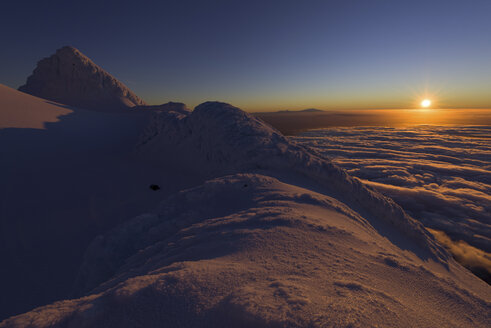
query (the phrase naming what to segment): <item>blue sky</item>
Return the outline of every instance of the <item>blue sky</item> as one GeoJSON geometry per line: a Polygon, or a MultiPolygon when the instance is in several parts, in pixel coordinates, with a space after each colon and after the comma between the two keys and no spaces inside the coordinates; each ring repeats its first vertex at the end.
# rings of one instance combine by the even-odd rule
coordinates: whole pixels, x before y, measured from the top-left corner
{"type": "Polygon", "coordinates": [[[127,85],[148,102],[156,104],[171,101],[181,101],[193,106],[206,100],[222,100],[251,111],[316,107],[325,109],[360,108],[410,108],[417,105],[421,98],[430,97],[440,107],[491,107],[491,0],[453,0],[401,1],[397,0],[281,1],[60,1],[3,1],[0,16],[0,34],[3,45],[1,53],[0,82],[17,88],[32,71],[37,61],[65,45],[73,45],[127,85]]]}

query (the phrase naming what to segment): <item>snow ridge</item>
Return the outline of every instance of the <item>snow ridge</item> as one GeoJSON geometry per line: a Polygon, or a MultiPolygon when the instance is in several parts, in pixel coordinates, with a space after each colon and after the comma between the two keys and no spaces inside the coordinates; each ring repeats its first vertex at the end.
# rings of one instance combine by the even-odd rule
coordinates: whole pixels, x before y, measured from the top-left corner
{"type": "Polygon", "coordinates": [[[163,324],[174,327],[354,327],[380,326],[401,327],[486,327],[486,309],[489,305],[489,293],[476,294],[471,290],[462,289],[454,282],[474,278],[478,286],[485,288],[485,283],[454,265],[452,270],[455,275],[443,272],[445,279],[428,270],[424,261],[415,257],[407,257],[395,246],[364,224],[364,220],[332,198],[258,174],[238,174],[210,180],[201,186],[180,192],[164,201],[155,212],[139,216],[95,240],[88,252],[92,254],[92,266],[116,266],[110,278],[84,297],[56,303],[4,321],[0,327],[129,327],[133,326],[150,327],[163,324]]]}

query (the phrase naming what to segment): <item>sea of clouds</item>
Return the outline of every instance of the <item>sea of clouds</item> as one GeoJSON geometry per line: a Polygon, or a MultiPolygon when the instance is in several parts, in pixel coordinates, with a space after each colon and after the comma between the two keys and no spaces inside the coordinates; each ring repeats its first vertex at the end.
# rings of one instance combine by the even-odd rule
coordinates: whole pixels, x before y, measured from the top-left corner
{"type": "Polygon", "coordinates": [[[419,126],[399,128],[389,127],[342,127],[308,131],[293,139],[304,145],[310,146],[326,156],[371,187],[391,197],[406,210],[409,214],[423,223],[437,239],[449,249],[457,260],[475,271],[481,271],[484,276],[491,274],[491,126],[441,126],[419,125],[419,126]]]}

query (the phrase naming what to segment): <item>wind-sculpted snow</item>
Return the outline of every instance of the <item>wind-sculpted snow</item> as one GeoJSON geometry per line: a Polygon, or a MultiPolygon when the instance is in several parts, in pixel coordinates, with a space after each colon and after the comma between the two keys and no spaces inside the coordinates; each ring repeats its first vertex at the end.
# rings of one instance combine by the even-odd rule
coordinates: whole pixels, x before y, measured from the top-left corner
{"type": "Polygon", "coordinates": [[[236,173],[249,172],[258,172],[291,180],[296,175],[306,178],[309,185],[316,184],[328,189],[343,201],[356,208],[360,208],[376,221],[390,224],[415,240],[434,257],[446,259],[446,255],[421,225],[410,217],[396,204],[390,199],[369,189],[324,157],[291,141],[276,130],[253,116],[228,104],[217,102],[207,102],[196,107],[192,113],[187,115],[170,111],[159,112],[145,133],[140,144],[142,152],[148,154],[150,160],[156,160],[160,153],[162,166],[170,161],[178,161],[184,170],[190,172],[195,171],[207,178],[236,173]]]}
{"type": "Polygon", "coordinates": [[[419,220],[427,227],[445,232],[454,242],[440,233],[436,234],[441,242],[445,243],[461,262],[473,268],[481,267],[491,272],[491,128],[478,126],[458,127],[430,126],[418,126],[409,128],[384,128],[380,127],[336,128],[307,132],[294,140],[310,147],[327,156],[354,176],[360,178],[366,184],[391,197],[415,218],[419,220]]]}
{"type": "Polygon", "coordinates": [[[139,216],[107,234],[96,239],[87,253],[87,257],[114,268],[114,274],[91,293],[79,299],[58,302],[4,321],[0,327],[151,327],[155,326],[178,327],[365,327],[372,326],[405,327],[486,327],[489,322],[488,310],[491,294],[488,286],[451,260],[446,267],[432,261],[427,261],[391,243],[357,213],[334,198],[257,174],[240,174],[211,180],[199,187],[180,192],[164,201],[155,212],[139,216]]]}

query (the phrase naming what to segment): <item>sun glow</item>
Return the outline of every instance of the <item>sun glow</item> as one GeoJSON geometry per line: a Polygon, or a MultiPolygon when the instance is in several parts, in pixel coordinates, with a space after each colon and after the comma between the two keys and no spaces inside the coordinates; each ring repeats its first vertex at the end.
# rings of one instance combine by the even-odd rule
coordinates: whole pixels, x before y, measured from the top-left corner
{"type": "Polygon", "coordinates": [[[425,108],[429,108],[427,107],[431,106],[431,100],[428,99],[424,99],[421,103],[421,107],[425,108]]]}

